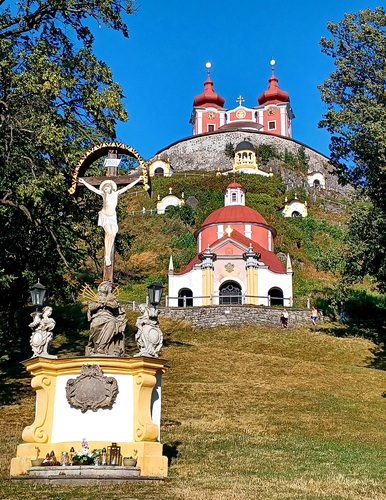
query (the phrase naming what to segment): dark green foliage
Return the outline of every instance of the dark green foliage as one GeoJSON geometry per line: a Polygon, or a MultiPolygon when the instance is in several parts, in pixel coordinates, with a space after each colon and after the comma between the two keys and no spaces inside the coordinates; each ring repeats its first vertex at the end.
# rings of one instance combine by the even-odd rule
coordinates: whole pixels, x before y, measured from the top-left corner
{"type": "Polygon", "coordinates": [[[309,158],[306,153],[305,151],[305,147],[302,145],[301,145],[298,151],[298,165],[301,170],[305,173],[309,172],[308,171],[308,168],[309,158]]]}
{"type": "Polygon", "coordinates": [[[386,14],[383,7],[378,7],[373,10],[364,9],[356,13],[345,14],[344,19],[337,23],[333,22],[327,23],[332,38],[323,37],[321,41],[322,51],[334,60],[335,69],[320,87],[321,96],[328,109],[319,125],[325,128],[332,134],[330,147],[332,163],[343,180],[361,186],[365,186],[367,192],[378,205],[385,209],[386,205],[384,193],[386,184],[385,168],[386,164],[386,103],[385,99],[386,81],[385,47],[386,31],[386,14]]]}
{"type": "Polygon", "coordinates": [[[234,157],[234,153],[235,149],[232,143],[227,143],[225,147],[225,154],[228,158],[233,159],[234,157]]]}
{"type": "Polygon", "coordinates": [[[256,149],[256,154],[258,158],[261,162],[264,165],[268,164],[269,160],[275,158],[279,158],[280,154],[279,156],[277,149],[274,146],[266,144],[260,144],[256,149]]]}
{"type": "Polygon", "coordinates": [[[363,278],[368,274],[377,278],[380,291],[386,293],[386,224],[385,213],[380,209],[369,203],[363,203],[357,205],[349,223],[348,240],[348,245],[350,249],[348,253],[345,265],[345,279],[352,283],[363,278]]]}
{"type": "Polygon", "coordinates": [[[302,144],[298,150],[297,154],[292,153],[292,152],[285,149],[284,156],[284,162],[286,166],[294,169],[298,169],[300,171],[304,174],[308,172],[308,167],[309,157],[306,155],[305,148],[302,144]]]}
{"type": "Polygon", "coordinates": [[[285,148],[284,158],[284,162],[287,166],[294,167],[296,166],[297,162],[296,163],[296,158],[294,154],[286,149],[285,148]]]}
{"type": "Polygon", "coordinates": [[[114,139],[116,120],[126,120],[127,114],[123,107],[121,87],[112,79],[111,72],[107,65],[96,58],[92,50],[93,38],[89,24],[91,19],[119,30],[127,37],[127,28],[120,15],[131,10],[131,3],[119,0],[113,3],[100,0],[88,2],[58,0],[37,2],[28,0],[19,3],[17,9],[4,9],[0,15],[0,169],[0,212],[2,220],[0,266],[1,272],[0,289],[4,298],[0,307],[1,323],[6,325],[0,336],[5,332],[10,337],[20,330],[17,324],[17,310],[27,302],[29,287],[40,278],[42,283],[51,286],[51,301],[67,300],[73,296],[73,286],[86,264],[96,261],[96,250],[99,246],[99,234],[95,226],[98,200],[69,195],[67,190],[70,184],[71,169],[86,148],[100,141],[114,139]]]}

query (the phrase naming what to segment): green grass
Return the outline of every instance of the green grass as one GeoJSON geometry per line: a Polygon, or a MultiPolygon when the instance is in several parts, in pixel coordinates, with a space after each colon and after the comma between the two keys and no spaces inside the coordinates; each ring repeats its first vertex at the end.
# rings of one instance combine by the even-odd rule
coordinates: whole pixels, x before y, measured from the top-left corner
{"type": "MultiPolygon", "coordinates": [[[[303,327],[284,331],[254,326],[193,330],[181,322],[176,323],[163,317],[162,326],[165,336],[165,346],[162,352],[170,367],[164,376],[161,438],[165,454],[170,458],[169,479],[161,482],[133,482],[118,486],[50,488],[43,485],[17,484],[5,479],[1,480],[0,499],[166,499],[218,500],[229,499],[324,499],[329,500],[386,499],[386,431],[384,426],[386,403],[383,394],[386,389],[386,372],[373,368],[375,347],[370,340],[351,336],[347,326],[344,337],[333,336],[334,325],[321,325],[314,329],[303,327]]],[[[10,461],[21,438],[21,430],[33,420],[34,398],[22,379],[8,380],[23,386],[19,401],[0,407],[1,444],[0,469],[4,477],[8,474],[10,461]]],[[[343,327],[335,326],[341,336],[343,327]]]]}

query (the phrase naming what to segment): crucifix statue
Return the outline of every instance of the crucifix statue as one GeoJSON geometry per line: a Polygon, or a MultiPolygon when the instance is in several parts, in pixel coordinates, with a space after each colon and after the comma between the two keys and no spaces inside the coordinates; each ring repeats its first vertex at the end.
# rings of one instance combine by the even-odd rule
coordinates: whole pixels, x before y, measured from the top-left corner
{"type": "Polygon", "coordinates": [[[104,242],[104,260],[103,281],[109,281],[113,284],[114,260],[114,249],[115,239],[118,232],[118,227],[116,210],[119,197],[139,182],[151,197],[151,187],[147,163],[134,148],[118,142],[105,142],[93,146],[80,158],[73,171],[71,186],[67,191],[71,194],[75,193],[77,185],[81,185],[102,197],[103,202],[98,218],[98,226],[103,227],[105,235],[104,242]],[[121,174],[118,169],[121,159],[119,155],[128,157],[139,163],[138,168],[141,174],[139,177],[133,178],[133,172],[129,172],[123,168],[121,174]],[[90,165],[96,161],[107,156],[104,161],[105,175],[98,176],[80,177],[80,175],[85,173],[90,165]]]}
{"type": "Polygon", "coordinates": [[[113,251],[115,237],[118,232],[118,226],[117,222],[116,209],[118,201],[118,196],[124,193],[140,181],[142,180],[142,176],[141,176],[121,189],[117,190],[117,184],[112,180],[104,180],[97,189],[83,178],[79,178],[79,182],[89,189],[91,191],[99,195],[103,198],[103,206],[99,213],[98,222],[98,226],[104,227],[105,235],[105,254],[104,258],[105,264],[108,267],[112,265],[113,251]]]}

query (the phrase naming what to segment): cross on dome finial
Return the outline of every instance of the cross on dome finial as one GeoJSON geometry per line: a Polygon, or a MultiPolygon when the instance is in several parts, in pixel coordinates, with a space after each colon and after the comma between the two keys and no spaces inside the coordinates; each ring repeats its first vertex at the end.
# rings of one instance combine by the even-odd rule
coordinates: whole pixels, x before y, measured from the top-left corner
{"type": "Polygon", "coordinates": [[[237,101],[240,107],[242,104],[245,100],[242,95],[239,95],[236,100],[236,103],[237,101]]]}
{"type": "Polygon", "coordinates": [[[274,58],[273,57],[270,61],[271,68],[272,72],[273,75],[274,72],[274,67],[276,62],[274,58]]]}

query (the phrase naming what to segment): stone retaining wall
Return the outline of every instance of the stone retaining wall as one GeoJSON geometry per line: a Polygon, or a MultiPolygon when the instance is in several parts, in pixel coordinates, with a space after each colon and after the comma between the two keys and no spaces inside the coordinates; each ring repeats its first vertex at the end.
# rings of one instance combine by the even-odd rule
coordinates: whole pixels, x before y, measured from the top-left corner
{"type": "MultiPolygon", "coordinates": [[[[241,306],[212,306],[188,308],[161,308],[162,314],[172,318],[178,318],[192,323],[192,328],[207,328],[216,327],[222,325],[235,326],[249,324],[276,327],[280,327],[280,317],[282,308],[276,308],[260,306],[251,306],[243,305],[241,306]]],[[[293,309],[288,309],[289,315],[289,320],[288,327],[310,323],[310,310],[306,309],[293,309]]]]}
{"type": "MultiPolygon", "coordinates": [[[[231,143],[235,147],[242,141],[247,140],[257,147],[263,144],[272,146],[284,154],[285,150],[297,156],[302,145],[305,149],[305,153],[308,157],[308,172],[320,172],[325,176],[326,184],[326,191],[332,191],[347,195],[352,192],[352,187],[339,185],[338,179],[332,172],[332,167],[327,157],[304,144],[293,139],[263,132],[236,130],[231,131],[217,131],[213,133],[202,134],[185,138],[174,143],[157,152],[149,161],[159,158],[167,159],[171,164],[176,174],[186,171],[203,171],[232,170],[233,160],[225,155],[226,144],[231,143]]],[[[274,174],[281,175],[285,184],[288,188],[297,187],[307,187],[307,179],[304,173],[283,167],[283,162],[271,160],[267,166],[261,168],[268,172],[271,167],[274,174]]]]}

